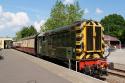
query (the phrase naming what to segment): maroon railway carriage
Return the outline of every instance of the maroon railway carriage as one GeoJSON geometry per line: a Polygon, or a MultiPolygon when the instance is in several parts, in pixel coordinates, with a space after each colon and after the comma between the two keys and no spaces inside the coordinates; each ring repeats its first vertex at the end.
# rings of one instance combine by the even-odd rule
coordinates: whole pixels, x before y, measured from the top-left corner
{"type": "Polygon", "coordinates": [[[21,39],[21,40],[14,42],[13,43],[13,48],[15,48],[17,50],[25,52],[36,56],[37,53],[36,52],[37,44],[36,46],[37,40],[37,35],[36,35],[34,36],[33,36],[21,39]]]}

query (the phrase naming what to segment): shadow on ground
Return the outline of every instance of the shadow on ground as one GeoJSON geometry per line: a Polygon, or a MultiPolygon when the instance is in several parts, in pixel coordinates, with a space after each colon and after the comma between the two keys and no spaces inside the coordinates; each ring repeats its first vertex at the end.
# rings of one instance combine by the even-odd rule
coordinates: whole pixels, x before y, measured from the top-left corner
{"type": "Polygon", "coordinates": [[[0,60],[4,59],[4,57],[2,56],[0,56],[0,60]]]}

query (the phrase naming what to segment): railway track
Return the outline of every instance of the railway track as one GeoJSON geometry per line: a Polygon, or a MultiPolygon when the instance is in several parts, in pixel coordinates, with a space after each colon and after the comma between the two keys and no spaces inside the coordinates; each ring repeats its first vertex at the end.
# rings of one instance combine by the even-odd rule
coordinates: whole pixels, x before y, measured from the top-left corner
{"type": "Polygon", "coordinates": [[[125,68],[124,70],[125,65],[115,63],[114,65],[114,69],[108,69],[108,76],[106,77],[106,81],[110,83],[125,83],[125,68]]]}
{"type": "Polygon", "coordinates": [[[112,75],[115,75],[116,76],[125,78],[125,70],[115,69],[111,70],[108,70],[108,73],[112,75]]]}
{"type": "Polygon", "coordinates": [[[114,75],[121,77],[124,77],[125,79],[125,65],[124,64],[114,63],[114,68],[112,69],[108,69],[108,73],[114,75]]]}

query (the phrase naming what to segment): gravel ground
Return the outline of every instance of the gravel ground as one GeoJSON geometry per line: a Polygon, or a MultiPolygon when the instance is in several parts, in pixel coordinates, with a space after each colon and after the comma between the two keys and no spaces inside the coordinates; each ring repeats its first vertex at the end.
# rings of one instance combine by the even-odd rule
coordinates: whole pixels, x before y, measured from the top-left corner
{"type": "Polygon", "coordinates": [[[109,57],[108,56],[108,61],[111,62],[123,64],[125,64],[125,49],[119,49],[117,50],[116,50],[112,52],[111,53],[109,57]]]}
{"type": "MultiPolygon", "coordinates": [[[[125,70],[125,49],[118,49],[116,50],[115,50],[112,52],[111,53],[109,57],[108,56],[108,61],[111,62],[115,63],[114,66],[115,68],[125,70]],[[117,63],[118,63],[118,64],[117,65],[117,63]]],[[[116,76],[110,75],[106,77],[107,80],[106,81],[110,83],[125,83],[125,78],[118,77],[116,76]]]]}
{"type": "Polygon", "coordinates": [[[125,78],[123,78],[111,75],[109,75],[106,77],[106,81],[110,83],[125,83],[125,78]]]}

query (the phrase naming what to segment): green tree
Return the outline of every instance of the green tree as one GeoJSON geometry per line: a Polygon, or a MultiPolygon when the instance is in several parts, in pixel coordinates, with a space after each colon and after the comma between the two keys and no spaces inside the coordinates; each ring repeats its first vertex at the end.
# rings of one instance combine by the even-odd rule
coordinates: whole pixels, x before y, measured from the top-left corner
{"type": "Polygon", "coordinates": [[[22,38],[23,38],[35,35],[37,34],[37,32],[33,25],[29,26],[24,26],[21,30],[16,33],[16,38],[14,39],[18,40],[22,38]]]}
{"type": "Polygon", "coordinates": [[[102,26],[103,25],[105,30],[104,33],[107,34],[117,37],[122,41],[124,39],[125,39],[124,31],[125,29],[125,22],[124,18],[120,15],[116,14],[111,14],[107,16],[105,16],[101,21],[102,26]],[[123,38],[123,36],[124,36],[124,37],[123,38]]]}
{"type": "Polygon", "coordinates": [[[44,31],[45,31],[57,28],[68,25],[76,21],[78,21],[82,19],[83,13],[83,12],[80,8],[78,2],[77,2],[73,4],[68,5],[64,5],[61,1],[57,0],[54,6],[51,11],[50,16],[50,18],[48,18],[46,24],[45,22],[44,26],[41,26],[41,30],[44,31]],[[44,29],[45,30],[42,29],[43,27],[44,29]]]}
{"type": "Polygon", "coordinates": [[[120,34],[119,38],[124,45],[125,43],[125,29],[121,30],[121,36],[120,34]]]}
{"type": "Polygon", "coordinates": [[[14,40],[18,40],[21,39],[21,32],[19,31],[17,32],[16,33],[16,38],[15,36],[14,40]]]}
{"type": "Polygon", "coordinates": [[[28,37],[29,35],[29,28],[27,27],[23,27],[21,31],[20,30],[21,36],[21,38],[28,37]]]}
{"type": "Polygon", "coordinates": [[[46,29],[45,27],[45,31],[48,30],[54,29],[55,28],[60,27],[64,25],[65,25],[65,21],[66,17],[65,14],[66,16],[65,11],[65,6],[62,2],[57,0],[55,5],[52,9],[50,14],[50,18],[48,18],[46,24],[45,22],[46,29]]]}
{"type": "Polygon", "coordinates": [[[37,31],[33,25],[32,24],[29,28],[28,32],[28,36],[36,35],[37,33],[37,31]]]}
{"type": "Polygon", "coordinates": [[[82,20],[83,12],[84,11],[80,9],[79,4],[77,1],[75,4],[66,5],[66,18],[67,16],[66,21],[67,19],[66,24],[71,24],[76,21],[82,20]]]}

